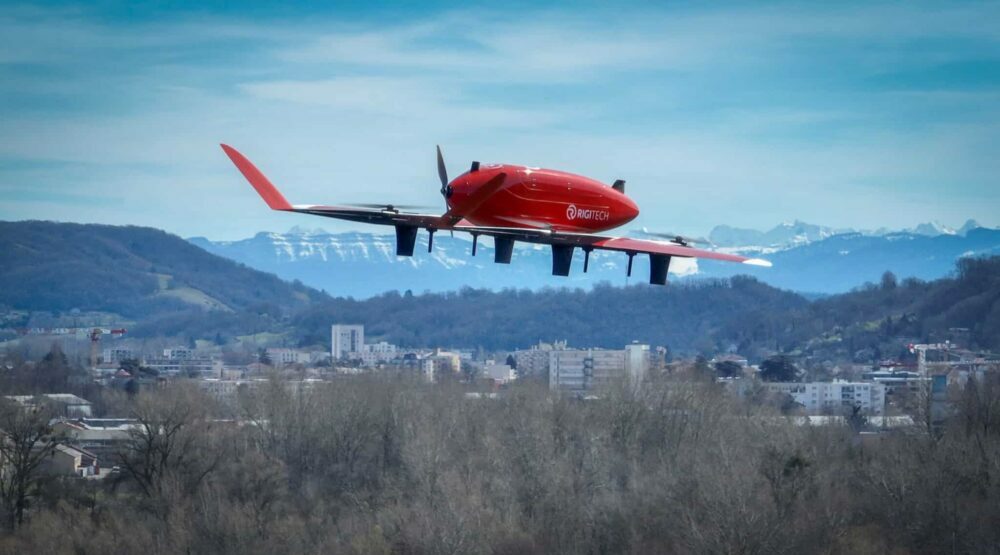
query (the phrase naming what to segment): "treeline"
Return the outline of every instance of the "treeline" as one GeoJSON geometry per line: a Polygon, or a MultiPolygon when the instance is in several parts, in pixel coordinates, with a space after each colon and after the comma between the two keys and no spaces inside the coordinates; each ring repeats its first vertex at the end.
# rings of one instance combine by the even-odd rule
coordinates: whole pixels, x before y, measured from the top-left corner
{"type": "Polygon", "coordinates": [[[292,325],[302,333],[327,334],[330,322],[365,323],[367,337],[381,337],[404,346],[450,345],[491,349],[526,348],[539,342],[569,339],[572,345],[619,348],[633,340],[693,350],[713,351],[723,329],[743,322],[748,314],[755,314],[755,324],[764,330],[758,335],[762,342],[775,339],[774,331],[782,326],[781,320],[771,316],[805,309],[809,303],[799,295],[775,289],[750,278],[737,277],[725,280],[707,280],[662,287],[647,286],[617,287],[602,283],[587,291],[581,289],[509,290],[495,291],[464,289],[452,293],[415,295],[391,293],[363,301],[340,299],[314,304],[293,317],[292,325]]]}
{"type": "Polygon", "coordinates": [[[856,349],[871,349],[887,356],[896,356],[897,352],[885,352],[885,346],[892,344],[890,339],[898,337],[909,338],[918,342],[937,342],[951,339],[968,348],[1000,350],[1000,257],[966,257],[958,260],[953,277],[927,282],[914,279],[899,280],[890,273],[884,274],[880,283],[864,285],[851,293],[829,297],[812,303],[807,311],[793,322],[796,344],[806,350],[823,348],[824,341],[839,340],[839,352],[850,355],[856,349]]]}
{"type": "MultiPolygon", "coordinates": [[[[90,372],[78,364],[72,363],[61,349],[59,343],[53,343],[48,352],[36,360],[28,360],[19,356],[6,356],[3,365],[3,371],[0,371],[0,395],[33,395],[47,393],[72,393],[87,399],[101,400],[104,389],[94,382],[90,372]]],[[[98,408],[102,403],[98,402],[98,408]]]]}
{"type": "Polygon", "coordinates": [[[1000,257],[960,259],[954,277],[928,282],[912,279],[899,280],[888,272],[880,283],[863,285],[853,292],[810,301],[795,293],[779,290],[747,277],[686,282],[665,287],[642,285],[622,288],[601,284],[588,291],[567,289],[489,291],[470,289],[438,294],[389,293],[370,299],[319,299],[288,315],[281,307],[264,303],[246,311],[229,313],[179,310],[142,322],[133,330],[136,335],[171,335],[211,339],[220,333],[225,337],[272,331],[283,333],[289,345],[328,346],[331,323],[362,323],[370,340],[383,339],[405,347],[449,346],[493,350],[527,348],[540,341],[570,340],[571,345],[617,348],[634,340],[669,347],[676,355],[712,354],[733,349],[757,361],[779,351],[817,360],[870,362],[886,358],[906,358],[905,341],[936,342],[950,339],[970,349],[1000,350],[1000,257]]]}
{"type": "Polygon", "coordinates": [[[455,293],[415,295],[391,293],[363,301],[339,299],[315,303],[294,316],[291,324],[305,342],[326,340],[329,323],[365,323],[368,337],[380,337],[404,346],[451,345],[492,349],[525,348],[540,341],[567,339],[574,345],[616,348],[634,340],[669,347],[682,354],[710,354],[735,348],[738,352],[757,358],[771,352],[794,352],[840,360],[862,357],[862,362],[900,355],[897,338],[907,337],[924,342],[949,339],[957,327],[970,330],[961,340],[965,346],[985,349],[1000,348],[1000,257],[960,259],[954,277],[928,282],[885,275],[881,283],[862,286],[853,292],[809,302],[798,294],[779,290],[747,277],[700,281],[660,287],[642,285],[622,288],[599,284],[593,290],[491,291],[465,289],[455,293]]]}
{"type": "MultiPolygon", "coordinates": [[[[599,399],[580,401],[555,395],[534,384],[521,384],[497,398],[468,398],[462,388],[425,385],[391,377],[347,379],[298,391],[277,380],[241,395],[231,405],[219,406],[182,383],[120,400],[119,410],[141,423],[113,456],[122,471],[101,481],[69,479],[32,482],[20,521],[7,515],[0,553],[217,554],[290,553],[797,553],[995,553],[1000,541],[1000,385],[996,379],[967,388],[949,427],[935,432],[919,429],[860,440],[848,427],[795,426],[772,408],[731,397],[711,382],[675,376],[659,377],[642,389],[610,388],[599,399]]],[[[18,507],[4,497],[4,508],[18,507]]]]}

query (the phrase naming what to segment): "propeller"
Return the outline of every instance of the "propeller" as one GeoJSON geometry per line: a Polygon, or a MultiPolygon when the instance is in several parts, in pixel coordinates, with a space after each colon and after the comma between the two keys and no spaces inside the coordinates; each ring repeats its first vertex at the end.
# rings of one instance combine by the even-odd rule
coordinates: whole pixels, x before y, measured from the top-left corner
{"type": "Polygon", "coordinates": [[[368,203],[344,203],[347,206],[362,208],[379,209],[384,211],[393,212],[398,212],[400,209],[405,210],[426,210],[433,209],[434,207],[423,205],[408,205],[368,203]]]}
{"type": "Polygon", "coordinates": [[[450,189],[448,185],[449,182],[446,168],[441,149],[439,145],[437,145],[437,164],[439,176],[441,183],[440,193],[445,197],[450,196],[450,189]]]}
{"type": "Polygon", "coordinates": [[[673,233],[655,232],[648,230],[645,226],[640,231],[647,236],[665,239],[683,246],[687,246],[690,244],[700,244],[708,246],[716,246],[711,241],[706,238],[698,237],[696,238],[688,237],[673,233]]]}
{"type": "MultiPolygon", "coordinates": [[[[405,210],[431,210],[435,207],[420,205],[402,205],[371,203],[346,203],[346,206],[371,209],[377,209],[388,212],[398,212],[400,209],[405,210]]],[[[451,194],[451,190],[448,179],[447,171],[440,146],[438,144],[437,149],[437,164],[438,172],[441,183],[440,193],[447,199],[451,194]]]]}
{"type": "MultiPolygon", "coordinates": [[[[451,195],[451,186],[450,188],[445,164],[440,146],[436,144],[437,158],[437,165],[441,186],[440,193],[445,199],[445,206],[446,212],[449,208],[447,200],[451,195]]],[[[449,230],[451,237],[454,237],[454,230],[449,230]]]]}

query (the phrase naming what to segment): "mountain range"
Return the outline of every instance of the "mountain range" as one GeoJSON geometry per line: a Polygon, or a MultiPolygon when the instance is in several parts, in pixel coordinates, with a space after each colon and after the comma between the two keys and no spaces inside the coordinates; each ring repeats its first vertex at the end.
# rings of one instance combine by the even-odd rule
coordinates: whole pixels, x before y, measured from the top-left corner
{"type": "Polygon", "coordinates": [[[836,228],[808,223],[796,220],[790,223],[782,223],[767,231],[739,228],[723,225],[715,226],[709,236],[710,242],[719,247],[738,247],[747,248],[753,246],[775,248],[789,248],[823,240],[837,235],[848,234],[859,234],[869,236],[883,236],[892,234],[903,233],[933,237],[943,235],[956,235],[965,236],[969,231],[982,227],[976,220],[969,219],[960,228],[953,228],[935,221],[920,224],[911,229],[893,230],[883,227],[873,230],[858,230],[850,228],[836,228]]]}
{"type": "MultiPolygon", "coordinates": [[[[683,279],[669,287],[643,285],[527,290],[531,270],[547,278],[544,268],[531,269],[531,264],[495,266],[485,256],[469,262],[461,240],[446,237],[445,249],[419,258],[396,260],[390,241],[359,236],[333,245],[330,234],[296,232],[312,237],[313,260],[340,261],[357,254],[360,271],[341,277],[347,282],[405,283],[411,277],[427,277],[421,268],[462,258],[466,264],[453,266],[453,274],[481,265],[512,281],[518,288],[499,291],[466,287],[443,293],[413,294],[394,290],[363,300],[330,296],[300,283],[290,282],[207,252],[178,237],[152,228],[28,222],[0,222],[0,305],[5,318],[4,337],[12,340],[18,327],[89,326],[94,312],[104,321],[128,325],[130,338],[168,337],[183,341],[249,341],[251,345],[328,346],[330,323],[363,323],[368,337],[410,347],[446,346],[493,349],[525,348],[541,340],[571,339],[576,346],[618,347],[632,340],[669,347],[676,353],[735,351],[757,359],[775,351],[795,352],[822,360],[872,361],[901,352],[906,342],[936,342],[951,338],[971,347],[1000,348],[1000,257],[961,257],[949,273],[955,276],[934,281],[879,279],[879,285],[855,287],[851,292],[813,300],[745,276],[722,279],[683,279]],[[395,262],[381,267],[381,274],[368,264],[371,259],[395,262]]],[[[878,252],[885,241],[897,246],[900,259],[914,258],[929,247],[943,251],[972,243],[995,245],[997,231],[978,228],[961,235],[924,236],[899,232],[879,237],[852,233],[835,235],[808,245],[772,252],[773,258],[811,251],[819,258],[834,256],[845,242],[857,245],[861,238],[874,244],[858,252],[878,252]]],[[[547,264],[545,248],[527,248],[518,253],[524,263],[547,264]]],[[[790,258],[781,262],[793,267],[806,262],[790,258]]],[[[884,267],[884,259],[870,259],[872,267],[884,267]]],[[[595,271],[618,261],[605,259],[595,271]]],[[[301,252],[285,244],[293,256],[301,252]]],[[[703,264],[697,275],[708,273],[703,264]]]]}
{"type": "MultiPolygon", "coordinates": [[[[645,257],[636,257],[631,279],[626,279],[626,255],[595,251],[587,274],[582,273],[583,253],[577,251],[572,274],[567,278],[550,276],[551,256],[546,245],[519,244],[511,265],[494,265],[491,240],[482,240],[477,257],[471,257],[471,241],[464,233],[452,237],[440,232],[435,239],[433,252],[427,254],[427,234],[419,235],[417,253],[411,258],[394,256],[394,235],[362,232],[330,233],[320,229],[310,230],[296,227],[285,233],[261,232],[250,238],[234,241],[213,241],[198,236],[188,241],[210,252],[290,280],[295,280],[337,296],[367,298],[389,290],[445,292],[463,287],[498,289],[508,288],[533,289],[564,286],[588,288],[605,280],[616,286],[645,281],[649,265],[645,257]]],[[[971,220],[956,230],[933,222],[902,231],[838,229],[796,221],[762,231],[720,225],[713,229],[708,238],[720,250],[767,258],[775,264],[773,268],[756,268],[712,261],[675,260],[670,269],[674,280],[695,277],[722,278],[745,273],[773,286],[806,293],[829,294],[844,292],[866,282],[878,281],[884,271],[892,271],[901,279],[910,277],[927,280],[948,275],[959,257],[1000,254],[1000,230],[984,228],[971,220]]]]}

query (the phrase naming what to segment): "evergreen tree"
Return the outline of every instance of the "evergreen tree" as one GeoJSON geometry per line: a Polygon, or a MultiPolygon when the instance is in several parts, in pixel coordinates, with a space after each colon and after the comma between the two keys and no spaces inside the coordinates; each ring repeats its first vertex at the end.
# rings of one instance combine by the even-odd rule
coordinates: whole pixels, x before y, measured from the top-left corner
{"type": "Polygon", "coordinates": [[[265,348],[260,348],[258,351],[258,362],[263,365],[272,366],[272,360],[270,356],[265,348]]]}
{"type": "Polygon", "coordinates": [[[50,350],[37,365],[31,379],[33,389],[40,392],[49,393],[65,392],[73,369],[58,343],[53,343],[50,350]]]}
{"type": "Polygon", "coordinates": [[[771,382],[790,382],[796,380],[798,373],[798,369],[787,355],[776,355],[764,361],[760,366],[760,375],[761,379],[771,382]]]}
{"type": "Polygon", "coordinates": [[[715,364],[715,370],[718,375],[722,377],[732,377],[742,375],[742,367],[739,363],[731,361],[722,361],[715,364]]]}

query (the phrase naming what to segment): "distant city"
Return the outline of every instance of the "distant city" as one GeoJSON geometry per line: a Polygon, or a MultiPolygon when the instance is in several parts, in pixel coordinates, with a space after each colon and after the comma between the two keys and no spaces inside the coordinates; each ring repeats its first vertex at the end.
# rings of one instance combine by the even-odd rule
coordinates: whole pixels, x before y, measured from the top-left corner
{"type": "MultiPolygon", "coordinates": [[[[982,381],[986,372],[1000,370],[1000,357],[962,348],[958,343],[910,344],[906,348],[913,357],[909,362],[886,359],[873,364],[830,364],[808,371],[794,367],[794,358],[778,354],[755,365],[733,350],[705,357],[675,359],[667,348],[634,342],[617,349],[572,347],[567,340],[538,344],[526,349],[493,352],[447,348],[407,349],[385,341],[367,342],[363,324],[333,324],[330,328],[330,351],[264,346],[241,354],[219,345],[175,346],[151,349],[140,346],[147,341],[129,342],[126,329],[90,328],[32,328],[20,330],[24,339],[53,341],[58,351],[86,355],[89,375],[95,385],[134,393],[170,380],[193,380],[200,388],[221,401],[233,401],[238,393],[267,382],[277,376],[301,386],[371,373],[410,376],[430,384],[441,381],[458,382],[500,393],[518,379],[544,384],[549,390],[587,399],[617,385],[639,388],[657,377],[700,371],[706,379],[714,380],[736,397],[752,395],[762,390],[786,399],[783,411],[804,416],[905,416],[912,408],[913,398],[925,384],[944,402],[944,393],[950,388],[962,388],[971,377],[982,381]],[[786,365],[773,375],[773,367],[786,365]],[[818,374],[825,379],[812,381],[818,374]]],[[[86,401],[61,392],[54,400],[72,399],[65,416],[92,417],[86,401]]],[[[5,357],[9,370],[16,351],[9,348],[5,357]]],[[[943,416],[946,408],[934,409],[943,416]]]]}

